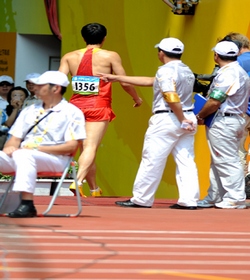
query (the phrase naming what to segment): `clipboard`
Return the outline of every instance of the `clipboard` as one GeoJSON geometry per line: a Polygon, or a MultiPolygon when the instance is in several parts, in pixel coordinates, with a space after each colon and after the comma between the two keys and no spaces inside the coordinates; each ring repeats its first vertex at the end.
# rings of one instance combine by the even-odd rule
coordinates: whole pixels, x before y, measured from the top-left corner
{"type": "MultiPolygon", "coordinates": [[[[195,115],[198,114],[203,107],[207,101],[207,99],[200,94],[195,94],[194,97],[195,102],[194,103],[194,107],[193,111],[195,115]]],[[[211,127],[214,119],[217,113],[218,112],[215,112],[211,114],[204,119],[204,124],[209,128],[211,127]]]]}

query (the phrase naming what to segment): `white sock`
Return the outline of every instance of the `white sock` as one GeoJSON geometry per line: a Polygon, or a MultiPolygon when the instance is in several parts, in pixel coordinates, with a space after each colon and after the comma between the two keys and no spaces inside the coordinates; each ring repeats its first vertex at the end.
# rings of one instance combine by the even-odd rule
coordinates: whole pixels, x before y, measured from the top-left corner
{"type": "Polygon", "coordinates": [[[91,193],[97,191],[101,190],[99,188],[98,186],[96,189],[92,190],[90,190],[91,193]]]}

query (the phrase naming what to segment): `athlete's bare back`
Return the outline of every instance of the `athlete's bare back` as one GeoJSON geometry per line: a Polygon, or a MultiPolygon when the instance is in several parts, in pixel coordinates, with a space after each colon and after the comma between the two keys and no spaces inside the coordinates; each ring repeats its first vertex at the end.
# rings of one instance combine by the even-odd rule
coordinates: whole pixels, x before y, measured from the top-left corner
{"type": "MultiPolygon", "coordinates": [[[[92,58],[92,70],[94,76],[100,73],[104,73],[108,74],[113,73],[119,75],[125,75],[125,71],[122,65],[121,59],[117,52],[100,49],[98,51],[94,52],[92,58]]],[[[76,75],[76,74],[84,53],[82,50],[78,50],[67,53],[63,56],[61,60],[59,71],[60,71],[66,74],[70,73],[72,77],[76,75]]],[[[92,45],[87,47],[87,49],[95,47],[96,49],[101,47],[92,45]]]]}

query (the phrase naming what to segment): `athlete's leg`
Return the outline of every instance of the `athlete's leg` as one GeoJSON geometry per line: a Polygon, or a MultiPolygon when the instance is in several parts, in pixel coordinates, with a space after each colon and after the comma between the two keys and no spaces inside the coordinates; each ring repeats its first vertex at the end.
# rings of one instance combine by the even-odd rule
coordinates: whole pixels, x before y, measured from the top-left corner
{"type": "MultiPolygon", "coordinates": [[[[86,180],[88,184],[90,187],[90,189],[93,189],[97,187],[96,180],[95,181],[96,175],[96,167],[95,162],[93,162],[90,167],[87,175],[86,176],[86,180]]],[[[83,151],[83,141],[82,144],[79,148],[80,148],[80,155],[83,151]]]]}
{"type": "Polygon", "coordinates": [[[87,137],[85,141],[84,139],[83,146],[83,150],[80,156],[78,161],[79,165],[79,168],[77,174],[77,178],[78,182],[82,182],[87,176],[88,174],[88,180],[90,183],[89,187],[92,191],[94,189],[93,182],[96,179],[92,177],[95,176],[95,165],[91,165],[95,163],[94,162],[96,155],[97,150],[104,136],[108,126],[109,121],[102,121],[98,122],[86,122],[86,131],[87,137]]]}
{"type": "Polygon", "coordinates": [[[91,189],[95,189],[97,188],[96,177],[96,166],[94,161],[91,166],[90,167],[90,168],[86,177],[86,180],[90,188],[91,189]]]}

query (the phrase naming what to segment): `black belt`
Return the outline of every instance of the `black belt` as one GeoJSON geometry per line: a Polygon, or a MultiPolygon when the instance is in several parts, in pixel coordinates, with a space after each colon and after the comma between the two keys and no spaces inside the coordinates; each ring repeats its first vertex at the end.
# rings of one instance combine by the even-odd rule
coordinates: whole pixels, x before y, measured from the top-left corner
{"type": "Polygon", "coordinates": [[[223,116],[224,118],[224,116],[228,117],[235,116],[241,116],[242,118],[242,114],[226,113],[218,113],[219,116],[223,116]]]}
{"type": "MultiPolygon", "coordinates": [[[[158,110],[154,112],[154,114],[165,113],[173,113],[173,111],[171,110],[158,110]]],[[[191,109],[187,110],[183,110],[183,112],[192,112],[193,110],[194,109],[191,109]]]]}

